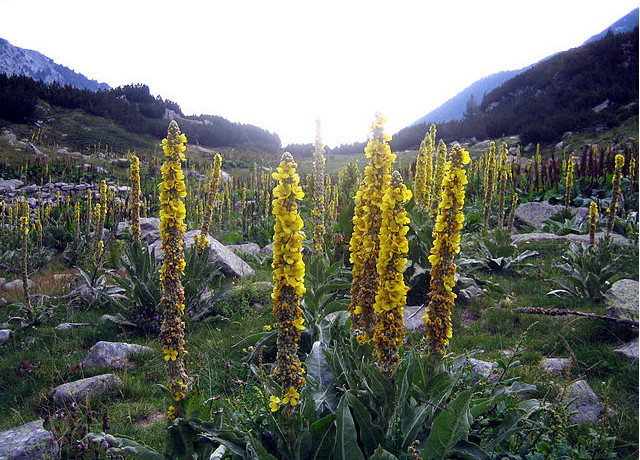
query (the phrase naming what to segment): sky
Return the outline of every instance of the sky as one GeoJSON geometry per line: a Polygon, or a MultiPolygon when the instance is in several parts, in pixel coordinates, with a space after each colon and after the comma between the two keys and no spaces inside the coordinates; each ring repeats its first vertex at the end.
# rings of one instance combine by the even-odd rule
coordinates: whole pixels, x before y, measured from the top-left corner
{"type": "Polygon", "coordinates": [[[638,6],[638,0],[540,0],[534,1],[500,0],[381,1],[339,0],[310,1],[248,0],[108,0],[0,0],[0,36],[15,46],[35,50],[89,78],[108,83],[112,87],[135,83],[147,83],[152,94],[178,103],[185,115],[213,114],[231,121],[255,125],[280,135],[282,143],[314,143],[316,117],[321,118],[321,137],[326,146],[365,141],[376,111],[390,118],[385,130],[393,134],[442,104],[478,79],[499,71],[522,68],[555,53],[576,47],[638,6]]]}

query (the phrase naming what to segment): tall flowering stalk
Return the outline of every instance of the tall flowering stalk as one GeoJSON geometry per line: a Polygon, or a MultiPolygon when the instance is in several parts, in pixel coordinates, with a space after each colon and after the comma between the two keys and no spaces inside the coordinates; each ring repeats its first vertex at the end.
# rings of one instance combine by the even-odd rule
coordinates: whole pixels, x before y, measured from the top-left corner
{"type": "Polygon", "coordinates": [[[195,235],[196,248],[198,253],[202,253],[209,245],[208,234],[213,213],[215,208],[217,192],[218,190],[221,174],[222,158],[220,154],[216,154],[214,158],[214,162],[206,200],[206,208],[204,213],[199,235],[195,235]]]}
{"type": "Polygon", "coordinates": [[[596,202],[592,201],[589,207],[589,244],[595,244],[595,234],[598,221],[598,206],[596,202]]]}
{"type": "Polygon", "coordinates": [[[409,288],[405,285],[403,275],[407,261],[408,247],[407,235],[409,219],[403,206],[411,197],[411,191],[407,190],[398,171],[393,171],[391,182],[384,195],[381,207],[382,213],[382,221],[380,233],[380,252],[377,264],[377,272],[380,278],[379,287],[375,300],[374,309],[378,316],[378,320],[374,333],[374,337],[382,370],[387,376],[391,376],[399,360],[398,351],[404,337],[403,310],[406,300],[406,294],[409,288]]]}
{"type": "MultiPolygon", "coordinates": [[[[99,191],[100,203],[97,203],[95,207],[95,218],[94,241],[94,251],[96,260],[101,252],[99,246],[103,236],[103,232],[107,211],[107,185],[105,180],[102,180],[99,185],[99,191]]],[[[104,247],[104,241],[101,246],[104,247]]]]}
{"type": "Polygon", "coordinates": [[[325,208],[325,154],[324,146],[321,140],[320,127],[320,119],[316,118],[316,132],[314,144],[313,163],[314,176],[313,199],[313,207],[312,211],[313,221],[313,233],[314,249],[319,252],[323,251],[322,243],[324,238],[325,230],[324,220],[325,208]]]}
{"type": "Polygon", "coordinates": [[[575,164],[573,155],[570,155],[567,161],[566,175],[565,188],[565,209],[569,210],[571,199],[571,191],[573,184],[573,179],[575,164]]]}
{"type": "Polygon", "coordinates": [[[350,260],[353,265],[352,272],[351,297],[349,308],[352,324],[352,330],[358,334],[358,340],[363,343],[372,339],[376,323],[376,315],[373,307],[378,287],[379,278],[376,269],[380,245],[379,236],[382,219],[381,205],[384,194],[391,178],[391,165],[395,159],[387,142],[391,140],[391,136],[384,133],[383,127],[387,120],[382,114],[376,114],[376,118],[370,128],[370,139],[365,149],[366,158],[370,158],[370,163],[365,169],[365,177],[355,197],[356,206],[353,219],[354,229],[350,242],[350,260]]]}
{"type": "Polygon", "coordinates": [[[281,403],[286,406],[290,415],[298,402],[299,390],[305,382],[304,373],[298,354],[298,343],[304,320],[300,306],[301,299],[306,291],[304,284],[305,265],[302,259],[302,243],[305,235],[302,230],[303,222],[299,214],[297,201],[304,197],[296,170],[297,165],[290,153],[285,152],[282,156],[280,165],[272,177],[279,182],[273,191],[274,239],[273,277],[274,289],[271,295],[274,304],[273,310],[277,317],[278,332],[276,365],[273,373],[282,386],[284,392],[282,400],[272,395],[273,407],[281,403]]]}
{"type": "Polygon", "coordinates": [[[29,218],[30,210],[28,202],[24,199],[21,202],[20,232],[22,247],[22,282],[25,305],[30,306],[30,296],[28,280],[28,255],[29,239],[28,235],[30,230],[29,218]]]}
{"type": "Polygon", "coordinates": [[[131,230],[132,240],[139,243],[141,234],[140,223],[140,171],[139,158],[134,154],[131,159],[130,172],[131,189],[130,192],[130,208],[131,230]]]}
{"type": "Polygon", "coordinates": [[[624,156],[618,153],[615,157],[615,167],[612,182],[612,190],[611,199],[608,211],[607,220],[607,236],[609,236],[613,230],[618,203],[619,199],[621,195],[620,182],[622,175],[622,170],[624,166],[624,156]]]}
{"type": "Polygon", "coordinates": [[[518,192],[513,194],[511,208],[508,218],[508,220],[507,227],[510,235],[513,231],[515,219],[515,215],[519,198],[518,192]]]}
{"type": "Polygon", "coordinates": [[[489,225],[492,205],[493,193],[495,177],[495,169],[496,157],[495,153],[496,149],[494,142],[491,142],[489,150],[486,156],[484,179],[484,194],[483,217],[483,228],[487,229],[489,225]]]}
{"type": "Polygon", "coordinates": [[[431,196],[431,220],[435,222],[438,212],[439,201],[441,196],[442,184],[445,173],[447,158],[447,148],[445,143],[441,140],[438,144],[436,158],[435,169],[433,177],[433,184],[431,196]]]}
{"type": "MultiPolygon", "coordinates": [[[[159,184],[161,209],[160,214],[160,231],[162,238],[163,262],[160,271],[160,280],[163,291],[161,302],[163,307],[163,321],[159,338],[168,373],[168,387],[174,401],[178,402],[184,398],[188,390],[189,380],[184,367],[186,351],[184,347],[185,325],[181,318],[185,309],[184,301],[185,297],[181,280],[185,266],[183,239],[186,229],[185,219],[186,213],[183,198],[187,195],[181,164],[186,158],[184,154],[186,137],[180,130],[176,122],[173,120],[169,123],[167,136],[162,142],[165,160],[161,170],[163,181],[159,184]]],[[[177,408],[173,406],[169,406],[168,417],[174,419],[180,415],[177,408]]]]}
{"type": "Polygon", "coordinates": [[[498,193],[498,220],[497,227],[501,229],[504,225],[505,207],[506,186],[509,174],[508,161],[508,145],[503,143],[500,152],[498,171],[499,180],[498,193]]]}
{"type": "Polygon", "coordinates": [[[428,209],[431,201],[432,170],[433,168],[433,153],[435,149],[435,125],[431,125],[431,128],[421,143],[419,153],[416,162],[416,174],[414,184],[414,196],[417,204],[424,209],[428,209]]]}
{"type": "Polygon", "coordinates": [[[442,357],[449,340],[452,336],[451,312],[456,296],[452,291],[455,281],[456,266],[453,262],[455,255],[460,251],[460,235],[464,219],[463,208],[465,197],[465,191],[464,187],[467,183],[466,173],[463,166],[470,161],[469,153],[456,143],[452,150],[446,174],[443,183],[442,200],[439,206],[439,212],[433,233],[435,239],[429,258],[432,267],[430,284],[429,299],[424,319],[427,329],[427,339],[430,351],[434,355],[442,357]]]}

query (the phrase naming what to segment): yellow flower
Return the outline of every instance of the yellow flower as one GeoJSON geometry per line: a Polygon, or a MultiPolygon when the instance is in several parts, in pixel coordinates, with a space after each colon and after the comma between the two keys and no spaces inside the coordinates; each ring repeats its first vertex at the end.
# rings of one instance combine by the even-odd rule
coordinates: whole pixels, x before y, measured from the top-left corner
{"type": "Polygon", "coordinates": [[[269,406],[272,412],[276,412],[279,409],[282,402],[280,398],[276,396],[270,396],[270,399],[269,406]]]}
{"type": "Polygon", "coordinates": [[[264,327],[263,325],[263,330],[268,332],[272,330],[272,326],[270,325],[265,325],[264,327]]]}
{"type": "Polygon", "coordinates": [[[289,388],[289,389],[284,395],[282,401],[283,404],[289,404],[294,407],[297,405],[300,397],[300,395],[293,386],[289,388]]]}
{"type": "Polygon", "coordinates": [[[305,326],[303,326],[305,319],[301,317],[294,320],[292,324],[298,329],[300,330],[304,330],[305,328],[305,326]]]}
{"type": "Polygon", "coordinates": [[[179,413],[177,408],[173,406],[169,406],[167,415],[170,420],[174,420],[178,417],[179,413]]]}
{"type": "Polygon", "coordinates": [[[162,350],[165,356],[164,355],[164,360],[167,361],[174,361],[176,360],[178,355],[178,351],[174,350],[172,346],[162,350]]]}

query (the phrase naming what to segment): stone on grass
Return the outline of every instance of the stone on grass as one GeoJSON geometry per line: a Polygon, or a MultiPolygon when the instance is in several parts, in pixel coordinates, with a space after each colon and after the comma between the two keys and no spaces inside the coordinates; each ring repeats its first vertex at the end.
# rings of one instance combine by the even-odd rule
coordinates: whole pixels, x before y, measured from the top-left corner
{"type": "MultiPolygon", "coordinates": [[[[566,208],[561,205],[552,205],[540,202],[528,202],[520,205],[516,210],[515,216],[518,221],[532,226],[536,228],[541,228],[545,225],[545,221],[550,219],[555,215],[562,211],[566,208]]],[[[570,208],[573,216],[577,216],[578,221],[583,221],[586,217],[588,212],[588,208],[570,208]]]]}
{"type": "Polygon", "coordinates": [[[25,184],[23,182],[17,179],[8,179],[6,180],[0,180],[0,192],[4,192],[13,191],[25,184]]]}
{"type": "MultiPolygon", "coordinates": [[[[22,290],[23,288],[23,283],[21,279],[17,279],[6,283],[3,287],[3,289],[7,291],[11,291],[22,290]]],[[[27,283],[29,289],[35,289],[36,285],[32,280],[28,280],[27,283]]]]}
{"type": "Polygon", "coordinates": [[[489,378],[493,370],[493,363],[486,361],[480,360],[473,358],[469,358],[469,362],[472,368],[472,373],[476,376],[482,376],[486,378],[489,378]]]}
{"type": "Polygon", "coordinates": [[[638,292],[640,283],[636,280],[626,279],[622,279],[615,282],[605,294],[605,303],[607,315],[617,318],[627,320],[638,322],[639,316],[639,297],[638,292]]]}
{"type": "Polygon", "coordinates": [[[639,360],[639,340],[637,336],[635,339],[614,350],[613,353],[617,354],[626,358],[630,360],[639,360]]]}
{"type": "Polygon", "coordinates": [[[107,367],[113,370],[120,370],[128,368],[131,365],[128,358],[138,354],[149,353],[154,352],[151,348],[134,344],[130,344],[122,342],[114,342],[100,341],[90,348],[82,363],[83,369],[94,369],[107,367]]]}
{"type": "Polygon", "coordinates": [[[562,403],[566,405],[569,414],[569,422],[574,424],[581,423],[590,423],[594,424],[598,422],[598,418],[603,411],[603,408],[599,401],[598,397],[585,380],[580,380],[567,387],[562,403]]]}
{"type": "Polygon", "coordinates": [[[272,257],[273,255],[273,247],[274,243],[272,241],[271,243],[260,249],[259,254],[260,256],[265,258],[268,257],[272,257]]]}
{"type": "Polygon", "coordinates": [[[66,322],[62,322],[64,323],[59,323],[56,327],[56,329],[61,330],[67,330],[75,328],[84,327],[88,327],[96,325],[93,323],[82,323],[66,322]]]}
{"type": "Polygon", "coordinates": [[[2,345],[8,341],[12,336],[13,334],[11,330],[9,329],[0,329],[0,345],[2,345]]]}
{"type": "Polygon", "coordinates": [[[253,256],[258,257],[261,249],[257,244],[253,243],[244,243],[246,244],[232,245],[225,246],[235,254],[240,256],[243,255],[253,256]]]}
{"type": "Polygon", "coordinates": [[[43,420],[36,420],[15,428],[0,432],[0,460],[18,460],[55,459],[59,459],[59,447],[52,433],[43,428],[43,420]]]}
{"type": "Polygon", "coordinates": [[[113,374],[105,374],[79,380],[61,385],[53,389],[53,399],[56,406],[60,407],[70,405],[73,401],[77,404],[86,404],[90,401],[96,400],[117,393],[123,386],[121,379],[113,374]]]}
{"type": "Polygon", "coordinates": [[[541,362],[541,366],[544,371],[548,373],[556,374],[560,374],[564,372],[569,368],[570,364],[570,360],[567,358],[544,358],[541,362]]]}

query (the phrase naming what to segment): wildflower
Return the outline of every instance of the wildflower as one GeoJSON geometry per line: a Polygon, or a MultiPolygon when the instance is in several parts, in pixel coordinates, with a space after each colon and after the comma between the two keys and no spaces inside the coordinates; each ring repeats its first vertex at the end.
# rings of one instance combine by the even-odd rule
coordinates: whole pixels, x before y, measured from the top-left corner
{"type": "Polygon", "coordinates": [[[324,172],[325,168],[325,164],[324,147],[321,140],[320,133],[320,119],[316,118],[316,133],[314,145],[313,162],[314,179],[313,194],[313,207],[312,211],[314,232],[313,233],[314,249],[319,252],[322,252],[322,242],[324,238],[325,230],[324,224],[325,202],[325,176],[324,172]]]}
{"type": "Polygon", "coordinates": [[[575,166],[574,161],[573,155],[570,155],[567,161],[567,166],[565,188],[565,209],[569,209],[571,198],[571,191],[573,183],[573,179],[574,167],[575,166]]]}
{"type": "Polygon", "coordinates": [[[426,315],[423,319],[427,328],[427,338],[431,353],[440,356],[444,355],[445,348],[452,336],[451,319],[451,312],[456,296],[452,291],[455,284],[456,265],[452,261],[460,249],[460,234],[464,220],[463,208],[465,197],[465,191],[464,187],[467,183],[466,173],[462,166],[470,162],[469,153],[456,143],[452,150],[443,184],[442,198],[433,235],[435,239],[429,260],[432,265],[429,298],[426,315]]]}
{"type": "Polygon", "coordinates": [[[297,165],[290,153],[285,152],[277,171],[271,175],[279,182],[273,191],[273,213],[275,217],[274,232],[274,245],[273,272],[274,288],[271,295],[274,304],[273,310],[277,317],[278,334],[276,363],[274,374],[284,388],[299,388],[305,383],[301,361],[298,356],[298,341],[300,337],[300,330],[297,326],[301,326],[302,311],[300,307],[301,298],[305,292],[304,282],[305,266],[302,258],[303,222],[299,214],[297,201],[305,196],[299,184],[299,177],[296,171],[297,165]]]}
{"type": "Polygon", "coordinates": [[[272,395],[270,398],[269,407],[272,412],[276,412],[280,407],[282,402],[280,398],[272,395]]]}
{"type": "Polygon", "coordinates": [[[409,288],[404,284],[403,273],[407,262],[408,242],[406,237],[409,220],[402,205],[411,198],[411,192],[406,188],[398,171],[394,171],[390,184],[385,193],[381,207],[382,213],[382,220],[380,232],[380,252],[377,263],[377,272],[380,278],[379,287],[375,299],[374,309],[378,317],[377,324],[374,333],[374,337],[381,367],[387,376],[391,374],[399,359],[398,350],[404,337],[403,309],[406,302],[406,294],[409,288]]]}
{"type": "Polygon", "coordinates": [[[293,386],[289,388],[289,389],[284,395],[282,400],[282,404],[287,405],[285,404],[289,404],[293,407],[295,407],[298,403],[298,401],[300,397],[300,395],[293,386]]]}
{"type": "Polygon", "coordinates": [[[494,142],[491,142],[489,150],[486,155],[485,159],[484,192],[483,217],[483,227],[488,229],[491,212],[493,192],[495,176],[495,169],[496,159],[495,152],[496,148],[494,142]]]}
{"type": "Polygon", "coordinates": [[[437,151],[434,175],[433,178],[433,186],[431,198],[431,220],[435,221],[438,211],[439,201],[441,197],[442,183],[445,173],[445,169],[447,161],[447,146],[441,139],[437,147],[437,151]]]}
{"type": "Polygon", "coordinates": [[[26,305],[30,308],[30,298],[28,274],[29,270],[28,257],[28,253],[29,239],[28,235],[29,231],[29,220],[30,210],[28,202],[24,199],[21,202],[22,215],[20,218],[20,230],[22,242],[22,275],[23,293],[26,305]]]}
{"type": "Polygon", "coordinates": [[[131,230],[132,237],[134,241],[140,241],[140,173],[139,160],[137,156],[133,155],[131,160],[130,171],[131,189],[130,208],[131,230]]]}
{"type": "Polygon", "coordinates": [[[216,154],[214,158],[213,170],[209,184],[209,188],[206,199],[207,206],[204,214],[200,232],[200,234],[194,236],[197,252],[202,253],[209,245],[208,234],[215,205],[215,199],[217,195],[221,174],[222,158],[220,154],[216,154]]]}
{"type": "Polygon", "coordinates": [[[432,168],[433,170],[433,153],[435,150],[435,125],[432,124],[429,132],[425,136],[420,146],[419,154],[416,161],[416,172],[414,184],[414,197],[417,204],[427,210],[431,202],[432,168]]]}
{"type": "Polygon", "coordinates": [[[508,156],[507,158],[508,151],[507,144],[503,143],[500,152],[500,157],[498,165],[499,184],[498,203],[498,221],[497,225],[499,229],[504,226],[505,200],[507,181],[509,172],[508,163],[508,156]]]}
{"type": "Polygon", "coordinates": [[[182,199],[186,194],[180,162],[185,159],[184,155],[186,138],[181,132],[176,122],[172,120],[169,125],[167,137],[162,142],[165,158],[165,162],[161,169],[163,181],[159,186],[161,207],[160,216],[160,231],[162,238],[161,249],[165,252],[160,274],[160,280],[163,291],[162,303],[163,309],[163,320],[159,340],[162,345],[168,372],[169,381],[168,385],[175,401],[179,401],[185,397],[190,382],[184,367],[184,358],[187,352],[184,348],[184,333],[185,325],[181,318],[185,308],[184,303],[185,297],[181,279],[185,265],[183,249],[183,238],[186,228],[184,221],[186,212],[182,199]]]}
{"type": "Polygon", "coordinates": [[[174,406],[173,405],[169,406],[167,414],[169,419],[170,420],[174,420],[178,417],[179,413],[178,409],[174,406]]]}
{"type": "Polygon", "coordinates": [[[597,214],[598,216],[598,207],[597,203],[592,201],[589,207],[589,244],[595,244],[595,233],[598,221],[597,214]]]}
{"type": "Polygon", "coordinates": [[[356,206],[353,219],[354,229],[350,243],[350,260],[353,265],[352,271],[351,300],[349,308],[352,324],[352,329],[358,333],[358,340],[363,343],[372,339],[376,323],[375,311],[373,307],[378,286],[379,278],[376,268],[379,250],[379,235],[382,218],[381,206],[384,194],[391,178],[391,165],[395,159],[387,142],[391,140],[391,136],[384,133],[383,128],[387,118],[378,113],[371,127],[370,139],[365,149],[365,153],[370,162],[365,171],[365,177],[355,197],[356,206]]]}
{"type": "Polygon", "coordinates": [[[509,214],[507,227],[510,234],[513,232],[515,217],[516,210],[519,197],[518,193],[514,193],[512,200],[511,209],[509,214]]]}
{"type": "Polygon", "coordinates": [[[615,157],[615,167],[612,182],[612,188],[611,199],[608,211],[607,222],[607,236],[609,236],[613,230],[615,220],[615,216],[618,205],[618,201],[621,195],[620,185],[620,181],[622,174],[622,169],[624,165],[624,156],[618,153],[615,157]]]}
{"type": "Polygon", "coordinates": [[[272,326],[270,325],[265,325],[264,327],[263,325],[263,330],[268,332],[272,330],[272,326]]]}

